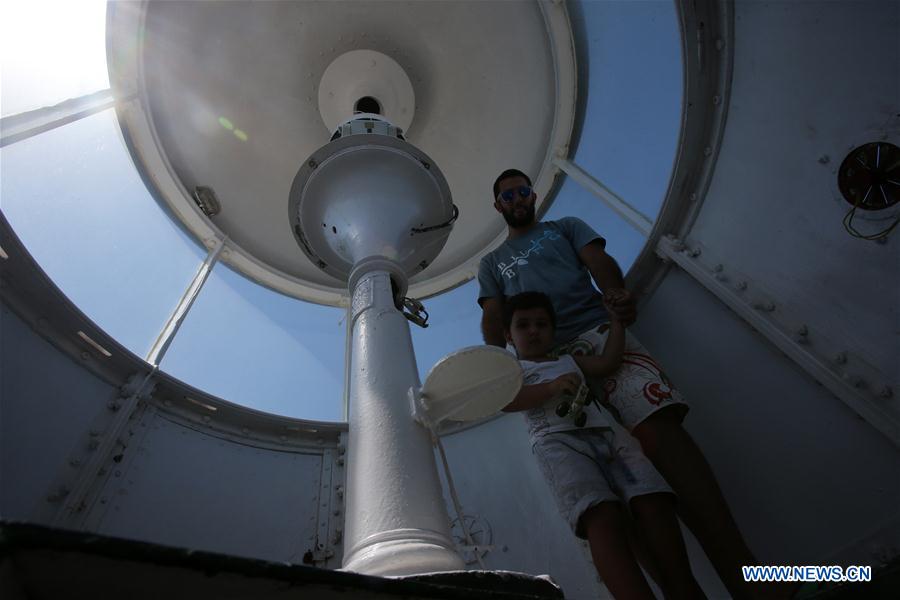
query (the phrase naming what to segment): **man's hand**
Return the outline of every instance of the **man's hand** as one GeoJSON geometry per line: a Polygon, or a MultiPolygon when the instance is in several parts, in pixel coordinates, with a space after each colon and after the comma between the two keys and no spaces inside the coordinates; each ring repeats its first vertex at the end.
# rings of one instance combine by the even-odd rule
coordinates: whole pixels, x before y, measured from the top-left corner
{"type": "Polygon", "coordinates": [[[610,315],[627,327],[635,321],[637,312],[636,307],[636,300],[629,290],[622,288],[609,288],[604,291],[604,305],[610,315]]]}
{"type": "Polygon", "coordinates": [[[581,384],[581,378],[575,373],[567,373],[562,375],[549,383],[549,387],[554,397],[565,395],[575,396],[581,384]]]}

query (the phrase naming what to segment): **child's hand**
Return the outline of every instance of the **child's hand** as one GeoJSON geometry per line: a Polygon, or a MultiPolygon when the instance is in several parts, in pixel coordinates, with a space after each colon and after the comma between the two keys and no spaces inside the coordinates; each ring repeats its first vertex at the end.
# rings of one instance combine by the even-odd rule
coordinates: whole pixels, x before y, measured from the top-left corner
{"type": "Polygon", "coordinates": [[[581,379],[576,373],[567,373],[552,381],[549,385],[554,397],[562,395],[566,395],[575,396],[581,384],[581,379]]]}

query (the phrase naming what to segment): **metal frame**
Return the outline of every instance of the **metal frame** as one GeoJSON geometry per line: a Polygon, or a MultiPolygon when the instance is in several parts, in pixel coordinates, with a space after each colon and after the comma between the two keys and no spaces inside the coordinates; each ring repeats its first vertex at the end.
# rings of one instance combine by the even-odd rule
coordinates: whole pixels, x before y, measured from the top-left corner
{"type": "Polygon", "coordinates": [[[19,142],[117,106],[120,103],[127,102],[135,98],[134,94],[115,99],[111,88],[94,93],[82,96],[65,101],[56,105],[16,114],[0,119],[0,148],[19,142]]]}

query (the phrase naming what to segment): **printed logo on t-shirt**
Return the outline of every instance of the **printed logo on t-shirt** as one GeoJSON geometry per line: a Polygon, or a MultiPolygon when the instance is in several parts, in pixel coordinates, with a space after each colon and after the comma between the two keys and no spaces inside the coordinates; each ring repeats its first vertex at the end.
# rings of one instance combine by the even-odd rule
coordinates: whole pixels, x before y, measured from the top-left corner
{"type": "Polygon", "coordinates": [[[547,240],[554,241],[560,239],[561,235],[552,229],[548,228],[541,237],[532,240],[530,247],[509,258],[509,263],[505,262],[498,262],[497,267],[503,277],[511,279],[517,276],[514,266],[526,266],[528,262],[527,258],[533,254],[540,254],[543,249],[542,241],[547,240]]]}

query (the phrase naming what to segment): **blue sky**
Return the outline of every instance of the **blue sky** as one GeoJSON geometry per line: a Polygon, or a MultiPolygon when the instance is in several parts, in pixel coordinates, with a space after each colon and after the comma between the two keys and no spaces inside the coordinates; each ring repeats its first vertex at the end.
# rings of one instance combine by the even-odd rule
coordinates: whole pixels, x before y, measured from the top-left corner
{"type": "MultiPolygon", "coordinates": [[[[0,150],[0,208],[41,266],[70,299],[97,324],[134,353],[144,357],[207,252],[170,220],[144,187],[119,136],[111,109],[0,150]]],[[[305,303],[265,289],[220,263],[215,269],[161,365],[164,371],[226,400],[284,415],[317,420],[342,420],[344,310],[305,303]]],[[[658,212],[671,172],[680,119],[682,74],[676,15],[673,2],[579,2],[571,14],[583,16],[589,44],[587,110],[580,144],[574,161],[651,218],[658,212]]],[[[0,107],[4,116],[105,88],[101,2],[78,3],[81,9],[52,17],[4,2],[0,20],[2,60],[0,107]],[[39,26],[59,33],[55,36],[33,35],[39,26]],[[82,47],[84,55],[73,61],[71,48],[82,47]],[[84,26],[72,27],[73,19],[82,19],[84,26]]],[[[411,329],[421,376],[443,355],[460,347],[481,343],[476,283],[472,282],[426,301],[431,327],[411,329]]],[[[577,184],[567,179],[546,218],[574,215],[584,219],[608,240],[608,250],[626,271],[644,245],[644,238],[577,184]]]]}

